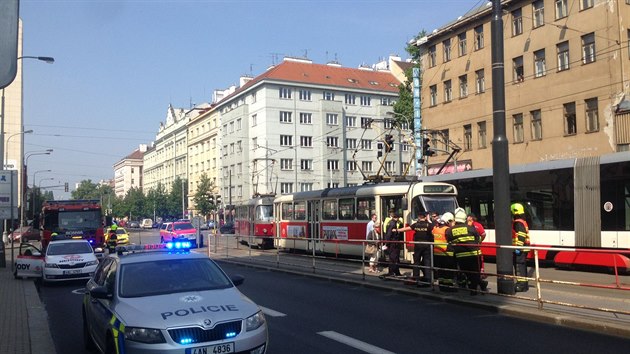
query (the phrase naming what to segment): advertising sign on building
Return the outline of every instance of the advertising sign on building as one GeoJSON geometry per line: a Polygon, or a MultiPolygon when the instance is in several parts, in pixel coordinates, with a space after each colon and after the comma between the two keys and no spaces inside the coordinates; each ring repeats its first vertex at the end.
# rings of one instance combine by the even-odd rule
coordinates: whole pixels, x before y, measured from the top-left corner
{"type": "Polygon", "coordinates": [[[12,171],[2,170],[0,173],[0,219],[10,219],[12,215],[14,218],[18,217],[17,204],[17,171],[12,171]],[[10,212],[13,207],[13,213],[10,212]]]}

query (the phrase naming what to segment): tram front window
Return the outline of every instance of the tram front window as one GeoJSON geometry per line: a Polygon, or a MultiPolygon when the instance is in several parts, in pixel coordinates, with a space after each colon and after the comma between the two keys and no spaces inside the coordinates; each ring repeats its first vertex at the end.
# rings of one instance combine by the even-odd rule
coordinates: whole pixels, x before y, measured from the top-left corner
{"type": "Polygon", "coordinates": [[[269,205],[269,206],[265,205],[263,206],[257,206],[256,211],[256,220],[259,221],[268,222],[272,221],[273,217],[273,206],[269,205]]]}
{"type": "MultiPolygon", "coordinates": [[[[435,212],[440,215],[444,214],[446,212],[453,212],[457,207],[456,198],[451,196],[420,196],[422,203],[421,203],[424,207],[425,211],[431,212],[435,212]]],[[[422,210],[417,210],[414,207],[414,214],[422,210]]],[[[417,218],[417,214],[412,216],[417,218]]]]}

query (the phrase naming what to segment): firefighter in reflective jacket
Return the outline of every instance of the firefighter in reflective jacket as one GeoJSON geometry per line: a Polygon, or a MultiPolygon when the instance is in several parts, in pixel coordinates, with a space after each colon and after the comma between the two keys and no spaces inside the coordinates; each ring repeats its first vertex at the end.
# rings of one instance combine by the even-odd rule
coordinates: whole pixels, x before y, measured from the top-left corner
{"type": "Polygon", "coordinates": [[[440,291],[447,292],[455,292],[458,290],[454,286],[455,271],[457,267],[452,248],[448,243],[446,237],[446,231],[454,224],[454,217],[452,213],[446,212],[441,217],[433,229],[432,232],[434,240],[434,265],[437,269],[437,277],[440,291]]]}
{"type": "MultiPolygon", "coordinates": [[[[523,205],[519,203],[515,203],[511,205],[511,211],[513,216],[512,231],[512,245],[521,247],[530,245],[529,231],[527,222],[524,218],[524,213],[525,213],[523,205]]],[[[524,248],[514,249],[513,261],[516,278],[515,292],[524,292],[528,291],[527,267],[526,262],[529,249],[524,248]]]]}
{"type": "MultiPolygon", "coordinates": [[[[467,215],[463,209],[458,209],[455,214],[455,225],[446,232],[446,238],[449,244],[453,245],[453,249],[458,266],[460,270],[466,273],[467,277],[467,284],[471,295],[477,295],[477,290],[481,282],[480,276],[481,252],[479,247],[480,237],[474,226],[470,226],[466,224],[467,215]]],[[[482,290],[487,290],[482,287],[482,290]]]]}
{"type": "Polygon", "coordinates": [[[114,253],[117,243],[117,235],[116,231],[117,229],[117,225],[113,224],[110,228],[109,235],[107,241],[107,248],[109,252],[110,253],[114,253]]]}

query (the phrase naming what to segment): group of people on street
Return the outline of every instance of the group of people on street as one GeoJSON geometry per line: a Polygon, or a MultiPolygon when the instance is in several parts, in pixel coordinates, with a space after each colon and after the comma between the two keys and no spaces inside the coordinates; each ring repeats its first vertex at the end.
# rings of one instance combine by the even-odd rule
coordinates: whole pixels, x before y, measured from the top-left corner
{"type": "MultiPolygon", "coordinates": [[[[449,292],[457,291],[457,287],[466,287],[472,296],[488,290],[488,283],[485,279],[483,257],[480,245],[486,235],[484,228],[474,214],[467,214],[463,208],[457,208],[453,213],[446,212],[440,216],[436,213],[420,213],[410,226],[404,226],[402,218],[393,210],[389,210],[389,215],[381,225],[376,214],[372,215],[367,227],[366,239],[372,241],[366,247],[366,254],[370,254],[369,272],[377,274],[381,271],[378,267],[380,258],[385,254],[389,271],[380,278],[393,277],[401,277],[399,262],[405,231],[414,231],[414,248],[412,277],[405,284],[415,284],[420,287],[430,287],[433,283],[433,275],[431,271],[431,253],[440,291],[449,292]]],[[[522,247],[514,250],[513,259],[516,281],[515,291],[528,291],[526,260],[528,251],[525,247],[529,245],[529,229],[524,217],[525,209],[521,203],[513,203],[510,208],[513,216],[512,233],[512,245],[522,247]]]]}

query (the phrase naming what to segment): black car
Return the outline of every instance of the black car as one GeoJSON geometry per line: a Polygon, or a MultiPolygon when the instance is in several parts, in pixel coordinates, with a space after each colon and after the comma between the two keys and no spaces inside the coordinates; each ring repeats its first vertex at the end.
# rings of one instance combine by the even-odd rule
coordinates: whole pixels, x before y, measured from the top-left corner
{"type": "Polygon", "coordinates": [[[219,228],[221,234],[233,234],[235,233],[235,229],[234,224],[233,222],[228,222],[223,225],[219,228]]]}

